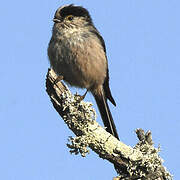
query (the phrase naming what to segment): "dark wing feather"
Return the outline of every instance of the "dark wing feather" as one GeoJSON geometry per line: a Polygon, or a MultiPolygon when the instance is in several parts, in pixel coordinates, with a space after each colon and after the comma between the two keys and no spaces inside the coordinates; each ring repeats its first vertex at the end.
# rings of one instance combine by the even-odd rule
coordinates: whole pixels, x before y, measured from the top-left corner
{"type": "MultiPolygon", "coordinates": [[[[103,86],[104,91],[105,95],[106,98],[110,100],[111,104],[112,103],[115,107],[116,105],[114,98],[112,96],[111,91],[109,87],[109,71],[107,67],[107,71],[105,80],[103,86]]],[[[105,54],[106,55],[106,49],[105,43],[103,38],[95,27],[91,30],[90,31],[96,35],[100,41],[101,44],[104,50],[105,54]]],[[[106,61],[107,59],[107,55],[106,57],[106,61]]]]}

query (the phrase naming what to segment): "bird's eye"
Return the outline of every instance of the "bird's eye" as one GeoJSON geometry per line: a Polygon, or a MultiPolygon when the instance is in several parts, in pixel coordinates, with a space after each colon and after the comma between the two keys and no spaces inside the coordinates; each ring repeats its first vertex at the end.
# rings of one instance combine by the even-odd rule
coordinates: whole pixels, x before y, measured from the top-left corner
{"type": "Polygon", "coordinates": [[[73,15],[68,15],[66,18],[67,20],[72,21],[73,19],[73,15]]]}

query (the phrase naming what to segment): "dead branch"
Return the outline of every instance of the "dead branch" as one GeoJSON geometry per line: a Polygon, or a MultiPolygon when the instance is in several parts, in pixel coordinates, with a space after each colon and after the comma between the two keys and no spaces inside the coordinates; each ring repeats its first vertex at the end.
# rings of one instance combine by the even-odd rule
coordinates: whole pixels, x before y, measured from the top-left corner
{"type": "Polygon", "coordinates": [[[89,148],[96,152],[99,156],[99,157],[107,160],[114,164],[119,176],[114,179],[119,180],[132,180],[136,179],[161,180],[170,180],[173,178],[170,174],[162,164],[163,162],[159,155],[159,147],[158,149],[153,146],[152,136],[150,130],[146,133],[141,129],[137,129],[136,132],[139,141],[135,147],[131,147],[127,145],[120,141],[110,134],[102,127],[96,122],[96,115],[95,111],[92,107],[91,103],[80,101],[80,97],[77,95],[72,95],[68,88],[61,82],[55,83],[57,76],[52,69],[49,69],[47,74],[46,85],[46,90],[52,102],[54,107],[59,114],[67,125],[73,131],[76,136],[69,139],[71,143],[67,144],[67,145],[71,153],[80,154],[84,157],[89,153],[89,148]]]}

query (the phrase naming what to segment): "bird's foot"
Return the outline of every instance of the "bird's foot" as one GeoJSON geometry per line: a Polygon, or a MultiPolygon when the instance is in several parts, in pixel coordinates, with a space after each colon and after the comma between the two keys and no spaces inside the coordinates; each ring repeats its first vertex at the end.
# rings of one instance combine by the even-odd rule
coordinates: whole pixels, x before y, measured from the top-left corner
{"type": "Polygon", "coordinates": [[[88,91],[87,89],[85,93],[85,94],[81,96],[82,95],[78,95],[76,92],[75,96],[78,96],[79,100],[78,98],[78,102],[82,102],[80,101],[84,100],[85,97],[88,91]]]}
{"type": "Polygon", "coordinates": [[[58,75],[54,82],[54,84],[56,84],[60,81],[63,80],[64,77],[60,75],[59,77],[58,75]]]}

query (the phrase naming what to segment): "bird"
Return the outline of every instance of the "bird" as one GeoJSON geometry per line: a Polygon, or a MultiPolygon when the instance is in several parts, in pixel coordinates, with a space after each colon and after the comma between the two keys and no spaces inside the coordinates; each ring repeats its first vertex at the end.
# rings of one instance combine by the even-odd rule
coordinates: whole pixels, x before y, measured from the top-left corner
{"type": "Polygon", "coordinates": [[[114,137],[119,138],[115,124],[107,101],[109,100],[115,107],[116,105],[115,101],[112,96],[111,91],[109,85],[109,74],[105,43],[103,38],[95,26],[90,15],[88,10],[86,8],[72,4],[59,7],[56,11],[53,19],[54,23],[52,30],[52,36],[49,42],[48,47],[48,56],[50,63],[51,67],[59,77],[63,77],[64,81],[71,86],[74,86],[80,88],[84,88],[87,90],[83,97],[84,98],[87,92],[91,92],[94,97],[98,107],[102,119],[107,132],[111,133],[114,137]]]}

